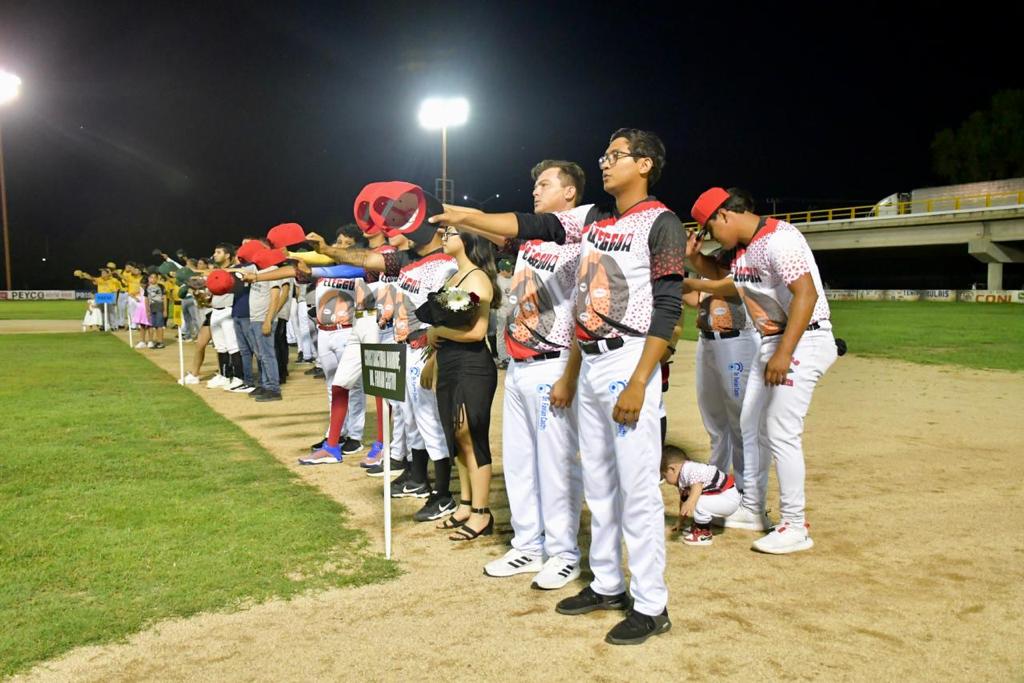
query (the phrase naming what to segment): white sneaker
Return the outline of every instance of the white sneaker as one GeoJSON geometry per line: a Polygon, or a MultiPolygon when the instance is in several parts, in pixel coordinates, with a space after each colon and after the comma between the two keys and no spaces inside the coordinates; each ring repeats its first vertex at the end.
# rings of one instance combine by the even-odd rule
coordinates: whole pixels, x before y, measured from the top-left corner
{"type": "Polygon", "coordinates": [[[527,553],[512,549],[502,557],[487,564],[484,568],[484,574],[493,577],[507,577],[522,573],[535,573],[540,572],[543,566],[540,556],[527,553]]]}
{"type": "Polygon", "coordinates": [[[181,385],[195,385],[200,383],[199,378],[195,376],[191,373],[187,373],[183,379],[179,379],[178,382],[181,385]]]}
{"type": "Polygon", "coordinates": [[[760,552],[772,554],[786,554],[811,549],[814,544],[808,533],[809,526],[805,523],[801,528],[784,521],[771,532],[753,543],[752,549],[760,552]]]}
{"type": "Polygon", "coordinates": [[[207,382],[207,388],[213,389],[214,388],[221,388],[225,386],[229,383],[228,379],[218,373],[212,379],[207,382]]]}
{"type": "Polygon", "coordinates": [[[578,578],[581,572],[578,561],[573,562],[557,557],[552,557],[545,562],[541,570],[536,576],[532,584],[534,588],[545,590],[557,590],[578,578]]]}
{"type": "Polygon", "coordinates": [[[723,526],[727,528],[733,528],[757,531],[768,531],[772,526],[765,512],[754,512],[741,505],[733,514],[724,518],[714,517],[711,522],[716,526],[723,526]]]}
{"type": "Polygon", "coordinates": [[[148,342],[147,346],[149,349],[153,349],[155,346],[155,342],[149,341],[151,342],[148,342]]]}
{"type": "Polygon", "coordinates": [[[241,387],[245,384],[244,380],[241,378],[233,378],[230,382],[222,387],[225,391],[233,391],[241,387]]]}
{"type": "Polygon", "coordinates": [[[139,342],[135,344],[134,348],[138,349],[142,349],[147,348],[147,346],[146,342],[140,341],[139,342]]]}

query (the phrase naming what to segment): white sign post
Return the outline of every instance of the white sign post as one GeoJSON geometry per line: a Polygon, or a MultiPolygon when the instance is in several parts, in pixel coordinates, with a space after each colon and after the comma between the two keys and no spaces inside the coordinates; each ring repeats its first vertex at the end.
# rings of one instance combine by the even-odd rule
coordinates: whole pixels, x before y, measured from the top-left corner
{"type": "Polygon", "coordinates": [[[384,510],[384,534],[385,558],[391,559],[392,538],[391,525],[391,490],[390,445],[391,441],[390,408],[388,399],[401,401],[405,400],[406,390],[406,344],[362,344],[362,380],[365,394],[383,398],[381,420],[383,425],[382,446],[381,456],[384,460],[383,473],[385,501],[384,510]]]}

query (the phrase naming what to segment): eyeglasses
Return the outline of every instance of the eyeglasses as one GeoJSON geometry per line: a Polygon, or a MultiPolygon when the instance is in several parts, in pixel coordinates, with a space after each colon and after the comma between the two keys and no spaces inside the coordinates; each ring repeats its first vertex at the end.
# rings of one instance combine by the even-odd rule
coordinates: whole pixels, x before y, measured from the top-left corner
{"type": "Polygon", "coordinates": [[[459,236],[458,229],[451,227],[446,227],[442,233],[442,239],[447,239],[453,236],[457,237],[459,236]]]}
{"type": "Polygon", "coordinates": [[[606,165],[610,168],[614,166],[620,158],[631,157],[641,157],[644,156],[636,153],[619,151],[617,150],[608,153],[598,158],[598,163],[599,167],[606,165]]]}

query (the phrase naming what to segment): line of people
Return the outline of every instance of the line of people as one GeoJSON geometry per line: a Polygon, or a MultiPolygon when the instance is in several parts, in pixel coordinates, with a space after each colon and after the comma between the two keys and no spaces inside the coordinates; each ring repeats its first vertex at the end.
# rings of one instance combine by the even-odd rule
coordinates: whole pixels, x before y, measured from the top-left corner
{"type": "MultiPolygon", "coordinates": [[[[608,205],[582,204],[586,174],[575,162],[547,160],[532,168],[534,212],[493,214],[441,203],[416,185],[400,182],[370,183],[355,197],[354,225],[345,225],[331,242],[294,224],[277,225],[265,238],[247,239],[237,251],[220,244],[203,284],[212,295],[208,321],[220,359],[220,373],[233,392],[262,387],[261,400],[280,399],[270,337],[275,336],[283,301],[308,288],[316,353],[327,386],[329,419],[324,438],[300,462],[306,466],[343,463],[349,440],[361,441],[365,404],[361,383],[361,344],[393,341],[408,346],[406,401],[392,403],[394,421],[390,453],[382,453],[379,441],[362,464],[369,476],[383,476],[383,458],[391,457],[392,496],[423,499],[414,519],[435,524],[452,542],[465,543],[493,534],[495,521],[489,505],[492,470],[490,415],[499,377],[494,354],[501,345],[508,356],[502,411],[503,469],[514,534],[509,551],[485,565],[484,574],[500,579],[528,573],[535,588],[557,591],[580,578],[579,515],[584,501],[591,514],[590,568],[595,578],[576,594],[558,601],[555,611],[567,615],[622,609],[625,617],[605,635],[610,644],[635,644],[669,630],[662,480],[680,490],[680,517],[693,517],[682,541],[697,546],[713,543],[712,525],[764,532],[752,549],[779,555],[813,547],[805,515],[802,427],[815,385],[839,355],[815,258],[796,227],[755,213],[754,200],[741,189],[712,188],[698,197],[690,212],[698,227],[687,232],[677,215],[649,193],[666,164],[665,147],[655,133],[632,128],[614,132],[598,162],[608,205]],[[712,444],[710,464],[692,462],[679,450],[664,446],[667,373],[683,323],[683,302],[698,312],[697,401],[712,444]],[[767,478],[774,460],[780,484],[780,522],[772,525],[766,514],[767,478]],[[499,286],[496,259],[508,259],[512,278],[499,286]],[[239,355],[260,359],[259,380],[239,355]],[[703,254],[703,240],[710,235],[721,249],[703,254]],[[451,490],[453,460],[458,470],[458,499],[451,490]],[[503,311],[494,341],[493,311],[503,311]],[[246,315],[231,308],[248,296],[246,315]],[[629,582],[623,569],[623,542],[628,555],[629,582]]],[[[198,382],[202,344],[191,377],[198,382]]],[[[384,432],[378,403],[377,435],[384,432]]]]}

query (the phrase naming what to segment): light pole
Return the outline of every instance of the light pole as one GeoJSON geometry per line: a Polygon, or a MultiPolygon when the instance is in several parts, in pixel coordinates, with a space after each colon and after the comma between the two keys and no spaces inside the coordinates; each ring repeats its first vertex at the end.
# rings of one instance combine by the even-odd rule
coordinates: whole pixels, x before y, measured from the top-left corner
{"type": "MultiPolygon", "coordinates": [[[[2,137],[2,127],[0,127],[0,213],[2,213],[2,222],[3,242],[5,257],[5,263],[6,289],[11,290],[12,284],[11,257],[5,182],[2,137]]],[[[5,105],[17,98],[20,91],[21,79],[15,75],[0,69],[0,106],[5,105]]]]}
{"type": "Polygon", "coordinates": [[[464,97],[446,98],[431,97],[423,101],[419,110],[419,121],[422,127],[429,130],[435,130],[440,129],[442,133],[442,160],[441,201],[446,204],[452,199],[449,187],[447,168],[447,128],[465,124],[468,119],[469,111],[469,103],[464,97]]]}

